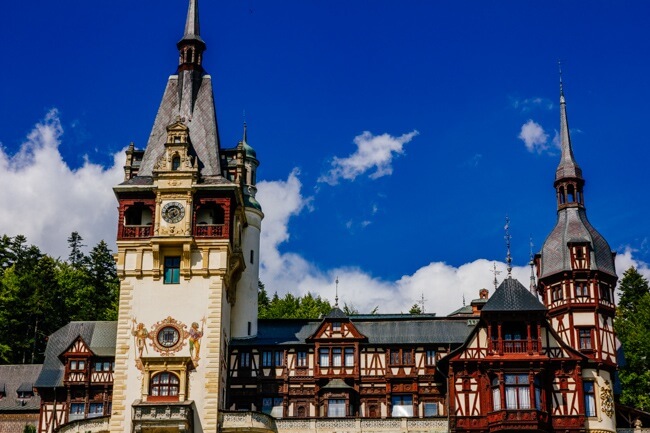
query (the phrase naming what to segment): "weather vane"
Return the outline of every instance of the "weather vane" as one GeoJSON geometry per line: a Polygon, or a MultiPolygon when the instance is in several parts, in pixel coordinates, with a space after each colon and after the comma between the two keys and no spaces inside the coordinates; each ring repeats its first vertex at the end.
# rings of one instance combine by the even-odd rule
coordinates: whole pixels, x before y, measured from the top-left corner
{"type": "Polygon", "coordinates": [[[339,301],[338,294],[338,288],[339,280],[337,275],[335,282],[336,283],[335,300],[335,308],[338,308],[338,299],[339,301]]]}
{"type": "Polygon", "coordinates": [[[498,286],[497,274],[498,276],[501,272],[502,271],[497,271],[496,262],[493,262],[493,269],[492,271],[494,275],[494,279],[493,283],[496,291],[497,288],[498,286]]]}
{"type": "Polygon", "coordinates": [[[532,234],[530,237],[530,263],[529,263],[531,271],[530,280],[530,289],[531,293],[535,295],[536,293],[536,281],[534,271],[534,262],[533,245],[532,234]]]}

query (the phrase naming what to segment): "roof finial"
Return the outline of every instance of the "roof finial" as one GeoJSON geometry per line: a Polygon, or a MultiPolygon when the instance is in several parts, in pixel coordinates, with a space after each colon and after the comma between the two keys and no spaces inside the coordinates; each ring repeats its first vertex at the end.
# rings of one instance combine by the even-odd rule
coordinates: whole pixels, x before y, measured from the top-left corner
{"type": "Polygon", "coordinates": [[[534,270],[534,262],[533,245],[532,234],[530,237],[530,263],[529,263],[531,271],[530,280],[530,290],[532,294],[536,296],[536,280],[534,270]]]}
{"type": "Polygon", "coordinates": [[[498,276],[501,272],[502,271],[497,271],[496,264],[496,262],[493,262],[493,269],[492,271],[494,275],[493,285],[494,283],[495,290],[497,289],[498,285],[497,274],[498,276]]]}
{"type": "Polygon", "coordinates": [[[338,308],[338,299],[339,301],[338,294],[338,288],[339,280],[337,275],[335,282],[336,284],[335,300],[335,304],[334,307],[337,308],[338,308]]]}
{"type": "Polygon", "coordinates": [[[506,233],[504,237],[506,241],[507,249],[507,254],[506,259],[508,278],[511,278],[512,266],[512,260],[510,246],[511,248],[511,236],[509,232],[509,228],[510,220],[508,216],[506,216],[506,224],[504,228],[505,232],[506,233]]]}
{"type": "Polygon", "coordinates": [[[243,126],[243,140],[242,140],[244,144],[247,144],[247,125],[246,121],[244,121],[243,126]]]}
{"type": "Polygon", "coordinates": [[[560,79],[560,142],[561,156],[560,163],[556,171],[556,181],[565,177],[574,178],[581,178],[582,174],[581,170],[576,162],[574,158],[571,142],[568,121],[566,106],[566,102],[563,90],[563,83],[561,65],[559,65],[560,79]]]}

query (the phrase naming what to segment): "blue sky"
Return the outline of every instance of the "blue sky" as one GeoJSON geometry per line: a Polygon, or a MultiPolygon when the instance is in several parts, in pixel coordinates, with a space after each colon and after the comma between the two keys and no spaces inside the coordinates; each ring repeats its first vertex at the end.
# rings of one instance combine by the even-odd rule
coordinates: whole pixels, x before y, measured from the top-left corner
{"type": "MultiPolygon", "coordinates": [[[[233,147],[241,137],[243,112],[249,127],[249,140],[260,156],[261,199],[267,214],[262,276],[273,291],[316,291],[331,299],[334,276],[341,274],[341,289],[351,302],[366,308],[391,298],[384,312],[403,310],[424,292],[429,311],[447,313],[463,291],[470,300],[481,287],[490,287],[489,263],[504,260],[503,222],[507,214],[511,220],[514,262],[525,277],[531,235],[537,251],[556,221],[553,176],[559,157],[553,141],[559,122],[557,61],[561,58],[574,152],[587,180],[585,195],[589,219],[627,263],[647,268],[650,236],[647,164],[650,87],[650,27],[646,26],[650,10],[648,2],[583,2],[301,1],[200,1],[201,33],[208,46],[204,65],[213,78],[222,146],[233,147]],[[450,278],[425,273],[439,266],[450,278]],[[461,271],[471,264],[473,270],[468,281],[461,271]],[[375,151],[358,154],[358,144],[375,151]],[[382,294],[367,300],[365,295],[374,291],[382,294]],[[379,151],[386,158],[371,160],[379,151]]],[[[71,230],[79,230],[89,243],[115,239],[115,203],[110,187],[119,180],[124,148],[131,140],[139,147],[145,144],[168,76],[176,70],[176,43],[182,34],[187,4],[186,0],[87,2],[37,1],[4,4],[5,22],[0,30],[5,47],[4,67],[0,72],[1,199],[0,224],[8,234],[24,233],[46,251],[65,256],[65,239],[71,230]]]]}

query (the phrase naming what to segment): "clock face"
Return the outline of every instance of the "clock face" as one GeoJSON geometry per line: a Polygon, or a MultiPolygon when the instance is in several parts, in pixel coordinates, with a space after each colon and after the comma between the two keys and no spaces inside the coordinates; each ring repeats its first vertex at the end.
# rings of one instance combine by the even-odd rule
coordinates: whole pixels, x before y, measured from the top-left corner
{"type": "Polygon", "coordinates": [[[184,216],[185,212],[184,206],[178,202],[169,202],[163,206],[162,211],[162,216],[165,221],[169,223],[176,223],[182,220],[184,216]]]}
{"type": "Polygon", "coordinates": [[[172,326],[166,326],[159,330],[156,337],[158,342],[162,347],[167,348],[171,348],[178,344],[180,335],[178,329],[172,326]]]}

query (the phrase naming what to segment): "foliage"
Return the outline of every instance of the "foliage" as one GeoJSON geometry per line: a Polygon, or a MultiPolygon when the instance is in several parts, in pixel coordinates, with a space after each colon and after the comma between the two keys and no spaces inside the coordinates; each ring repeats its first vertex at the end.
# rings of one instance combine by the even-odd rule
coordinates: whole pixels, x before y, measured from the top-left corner
{"type": "Polygon", "coordinates": [[[621,343],[625,357],[625,365],[620,366],[619,375],[622,386],[621,403],[646,411],[650,410],[650,335],[647,331],[650,324],[650,288],[648,282],[635,268],[631,267],[624,274],[619,286],[621,296],[614,325],[618,337],[621,343]]]}
{"type": "Polygon", "coordinates": [[[32,425],[25,425],[23,432],[24,433],[36,433],[36,427],[32,425]]]}
{"type": "Polygon", "coordinates": [[[423,314],[422,310],[419,304],[416,303],[410,308],[409,313],[414,315],[423,314]]]}
{"type": "Polygon", "coordinates": [[[41,253],[37,246],[28,246],[26,238],[22,236],[0,238],[0,363],[37,363],[42,362],[47,336],[72,320],[114,320],[117,316],[117,305],[119,286],[114,259],[106,243],[102,241],[86,256],[82,251],[82,237],[76,231],[67,239],[71,250],[68,261],[62,261],[41,253]]]}
{"type": "Polygon", "coordinates": [[[259,285],[260,289],[258,293],[258,306],[259,318],[264,319],[270,318],[274,319],[281,318],[294,318],[315,319],[323,316],[329,313],[332,308],[328,301],[309,293],[302,297],[297,297],[288,293],[281,299],[276,291],[270,301],[263,285],[260,281],[259,285]]]}

